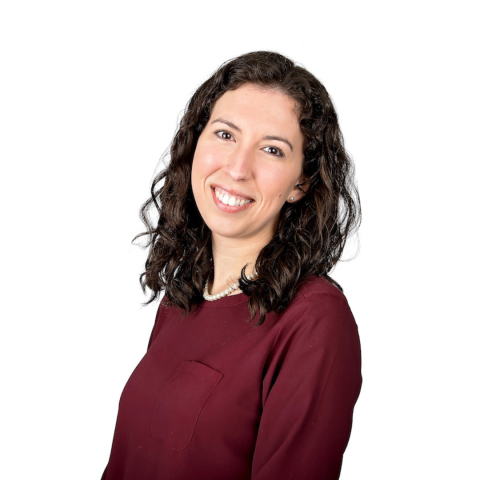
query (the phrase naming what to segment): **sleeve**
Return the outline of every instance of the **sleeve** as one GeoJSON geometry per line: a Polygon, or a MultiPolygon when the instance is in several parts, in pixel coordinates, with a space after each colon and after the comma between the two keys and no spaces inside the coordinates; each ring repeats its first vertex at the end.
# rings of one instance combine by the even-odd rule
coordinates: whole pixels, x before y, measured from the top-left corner
{"type": "Polygon", "coordinates": [[[337,295],[314,294],[302,300],[308,304],[286,319],[272,349],[266,369],[263,385],[263,410],[253,458],[252,480],[292,479],[311,480],[335,480],[339,478],[343,455],[350,436],[354,406],[359,395],[362,381],[360,345],[356,323],[345,298],[337,295]]]}
{"type": "MultiPolygon", "coordinates": [[[[155,319],[154,324],[149,340],[147,350],[150,349],[151,345],[157,336],[162,327],[166,322],[166,318],[165,305],[168,304],[168,299],[164,296],[160,302],[157,311],[155,319]]],[[[106,480],[108,473],[108,463],[104,470],[102,475],[101,480],[106,480]]]]}
{"type": "Polygon", "coordinates": [[[168,298],[164,295],[160,302],[155,319],[154,325],[151,333],[147,348],[147,352],[157,335],[165,323],[166,323],[166,319],[167,315],[165,311],[165,306],[168,305],[168,298]]]}

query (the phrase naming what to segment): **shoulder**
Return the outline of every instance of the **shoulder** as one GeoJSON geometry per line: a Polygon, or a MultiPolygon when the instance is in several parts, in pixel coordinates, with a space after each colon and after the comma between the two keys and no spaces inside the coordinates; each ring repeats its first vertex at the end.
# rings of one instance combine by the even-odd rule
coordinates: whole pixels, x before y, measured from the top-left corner
{"type": "Polygon", "coordinates": [[[269,358],[269,365],[277,365],[273,368],[279,368],[287,361],[298,363],[298,369],[306,369],[305,365],[318,365],[327,376],[335,360],[341,364],[343,368],[358,376],[361,362],[360,345],[357,325],[344,293],[324,278],[318,277],[311,277],[303,283],[292,301],[282,314],[277,325],[278,330],[273,342],[269,358]]]}
{"type": "Polygon", "coordinates": [[[163,327],[168,321],[172,315],[178,315],[180,311],[169,299],[165,293],[161,298],[158,306],[153,327],[148,344],[148,348],[149,348],[163,327]]]}
{"type": "Polygon", "coordinates": [[[320,317],[329,312],[338,312],[343,311],[351,313],[346,297],[342,291],[323,277],[310,276],[307,280],[303,281],[299,287],[298,291],[287,310],[304,310],[313,313],[315,317],[320,317]]]}
{"type": "Polygon", "coordinates": [[[300,297],[296,300],[305,302],[314,301],[321,297],[325,297],[324,300],[328,300],[328,297],[333,297],[333,301],[337,300],[347,302],[346,298],[342,291],[323,277],[312,276],[301,283],[297,297],[300,297]]]}
{"type": "Polygon", "coordinates": [[[282,314],[282,326],[278,336],[304,333],[313,335],[317,337],[318,333],[324,339],[330,339],[341,336],[345,330],[356,330],[357,326],[347,300],[343,292],[324,278],[312,276],[302,283],[296,295],[290,304],[282,314]]]}

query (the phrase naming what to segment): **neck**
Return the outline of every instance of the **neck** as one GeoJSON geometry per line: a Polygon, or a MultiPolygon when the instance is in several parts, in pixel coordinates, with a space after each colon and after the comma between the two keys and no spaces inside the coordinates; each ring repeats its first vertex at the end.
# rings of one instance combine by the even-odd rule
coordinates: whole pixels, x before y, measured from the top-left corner
{"type": "MultiPolygon", "coordinates": [[[[265,241],[265,238],[253,241],[242,239],[234,239],[218,236],[212,232],[212,249],[214,265],[214,276],[210,283],[209,293],[213,295],[217,294],[224,290],[229,286],[237,282],[240,277],[242,268],[247,265],[245,273],[247,275],[253,273],[256,260],[261,249],[267,244],[269,240],[265,241]]],[[[240,294],[241,290],[237,289],[229,295],[240,294]]]]}

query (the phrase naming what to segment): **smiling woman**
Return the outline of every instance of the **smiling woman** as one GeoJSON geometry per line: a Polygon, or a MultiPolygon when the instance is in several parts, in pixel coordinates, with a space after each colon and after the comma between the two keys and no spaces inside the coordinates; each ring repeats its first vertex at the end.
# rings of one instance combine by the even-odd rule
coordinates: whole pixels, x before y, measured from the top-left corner
{"type": "Polygon", "coordinates": [[[339,285],[328,274],[342,255],[347,237],[360,225],[360,204],[352,176],[353,166],[344,148],[335,110],[325,88],[311,73],[275,52],[252,52],[225,63],[192,95],[172,144],[170,164],[154,179],[150,198],[141,209],[147,232],[150,250],[140,285],[151,290],[150,304],[164,291],[147,351],[122,392],[110,459],[102,478],[106,480],[200,479],[217,480],[338,479],[351,428],[353,411],[361,388],[360,347],[356,323],[339,285]],[[154,205],[159,219],[152,225],[148,213],[154,205]]]}
{"type": "MultiPolygon", "coordinates": [[[[303,150],[303,135],[300,129],[293,99],[278,90],[259,88],[250,82],[234,90],[226,92],[215,104],[209,121],[198,139],[192,166],[192,188],[196,203],[202,217],[212,233],[213,250],[223,237],[235,247],[234,262],[253,265],[258,252],[275,236],[281,209],[289,197],[299,199],[303,194],[294,186],[307,180],[302,172],[303,150]],[[221,125],[224,129],[218,130],[221,125]]],[[[214,271],[212,291],[221,290],[231,271],[230,260],[226,257],[214,271]]]]}

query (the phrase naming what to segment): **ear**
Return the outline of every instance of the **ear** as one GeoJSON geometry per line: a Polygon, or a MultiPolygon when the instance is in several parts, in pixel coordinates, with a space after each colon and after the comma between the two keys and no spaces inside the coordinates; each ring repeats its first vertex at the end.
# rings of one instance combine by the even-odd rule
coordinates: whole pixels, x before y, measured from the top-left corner
{"type": "Polygon", "coordinates": [[[310,180],[308,177],[302,176],[296,184],[295,189],[301,193],[303,197],[308,190],[310,186],[310,180]]]}
{"type": "Polygon", "coordinates": [[[294,188],[290,193],[288,199],[289,203],[294,203],[304,197],[309,188],[310,184],[308,177],[301,176],[295,184],[294,188]],[[291,200],[292,196],[294,200],[291,200]]]}

